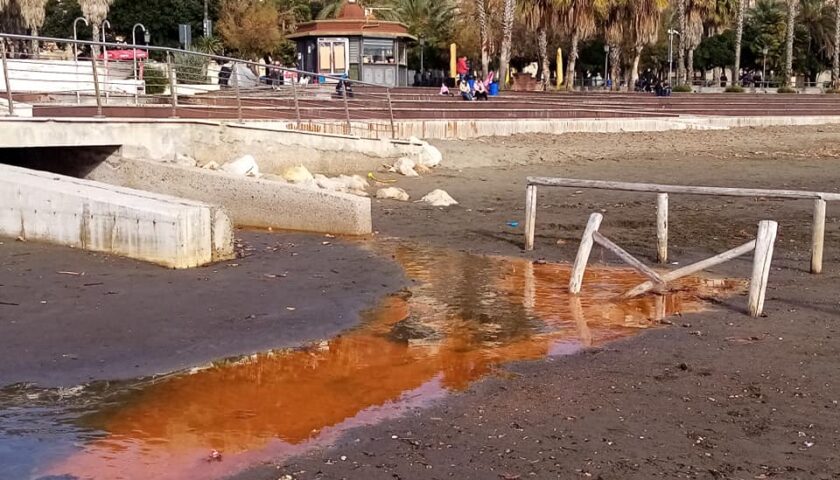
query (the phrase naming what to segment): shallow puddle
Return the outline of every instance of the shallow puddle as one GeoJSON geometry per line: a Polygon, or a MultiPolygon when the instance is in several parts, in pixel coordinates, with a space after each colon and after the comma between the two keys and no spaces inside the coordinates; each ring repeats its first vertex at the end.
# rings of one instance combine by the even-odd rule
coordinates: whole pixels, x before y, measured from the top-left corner
{"type": "MultiPolygon", "coordinates": [[[[360,326],[338,337],[305,348],[272,352],[217,362],[208,367],[110,394],[105,404],[87,406],[84,413],[62,422],[58,411],[51,411],[53,429],[16,435],[7,428],[0,432],[0,442],[23,451],[38,443],[38,436],[53,435],[51,448],[35,464],[26,466],[26,478],[65,474],[84,479],[167,479],[222,478],[262,461],[276,460],[333,442],[348,429],[400,415],[412,408],[422,407],[452,391],[460,391],[506,362],[573,353],[585,347],[597,346],[656,325],[667,315],[703,310],[705,303],[701,298],[726,296],[743,290],[744,282],[688,278],[669,294],[617,302],[618,294],[645,280],[627,268],[589,267],[580,297],[567,295],[569,265],[537,264],[521,259],[487,257],[394,245],[386,250],[405,270],[413,285],[408,291],[385,298],[373,309],[364,313],[360,326]],[[207,460],[212,449],[222,453],[221,461],[207,460]]],[[[15,414],[9,408],[0,408],[7,420],[15,414]]]]}

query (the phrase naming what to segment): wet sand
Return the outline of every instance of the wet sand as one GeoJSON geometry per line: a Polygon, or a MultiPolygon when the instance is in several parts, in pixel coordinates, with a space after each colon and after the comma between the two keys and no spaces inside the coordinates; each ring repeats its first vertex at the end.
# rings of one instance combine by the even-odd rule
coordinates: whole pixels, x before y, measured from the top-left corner
{"type": "MultiPolygon", "coordinates": [[[[412,409],[405,416],[351,431],[300,457],[259,466],[232,478],[274,480],[287,473],[295,478],[641,478],[835,478],[840,475],[838,423],[840,419],[840,387],[835,380],[840,343],[840,224],[835,206],[828,207],[825,275],[807,274],[811,202],[671,196],[671,258],[683,264],[737,245],[754,236],[756,222],[769,217],[781,223],[764,319],[744,316],[744,296],[722,300],[715,311],[672,318],[673,325],[570,356],[517,363],[429,408],[412,409]]],[[[0,299],[18,306],[0,306],[0,337],[12,347],[1,351],[0,379],[58,384],[92,378],[135,376],[203,362],[240,350],[247,352],[326,337],[357,323],[356,319],[322,320],[357,311],[405,284],[396,264],[336,240],[326,247],[321,236],[243,233],[244,240],[261,252],[228,265],[181,273],[66,249],[3,241],[0,299]],[[299,255],[264,249],[276,242],[295,242],[299,255]],[[168,316],[180,322],[153,321],[136,333],[142,319],[168,316]],[[109,291],[121,292],[126,303],[108,303],[109,291]],[[246,336],[239,318],[258,322],[246,336]],[[295,315],[286,318],[283,309],[295,299],[295,315]],[[133,328],[113,330],[114,318],[133,328]],[[54,273],[85,270],[85,277],[54,273]],[[295,272],[302,282],[276,284],[292,278],[295,272]],[[263,276],[290,271],[284,279],[263,276]],[[240,288],[230,296],[225,288],[233,284],[240,288]],[[82,286],[113,281],[115,286],[82,286]],[[86,289],[106,287],[95,295],[86,289]],[[247,288],[269,282],[254,292],[247,288]]],[[[484,253],[568,261],[573,257],[585,220],[593,210],[605,213],[602,232],[625,248],[650,262],[653,255],[654,197],[569,189],[540,192],[536,252],[522,252],[522,227],[510,227],[507,222],[524,220],[524,176],[539,174],[671,183],[840,190],[840,127],[648,134],[533,136],[440,144],[449,167],[418,179],[398,179],[415,199],[433,188],[446,188],[462,205],[447,210],[389,201],[374,201],[374,221],[380,237],[406,238],[424,245],[484,253]]],[[[745,258],[712,270],[718,275],[746,277],[751,260],[745,258]]],[[[613,263],[612,257],[596,250],[593,259],[613,263]]]]}
{"type": "MultiPolygon", "coordinates": [[[[758,220],[770,218],[780,223],[764,318],[752,319],[744,314],[746,300],[742,295],[721,302],[715,311],[674,318],[673,325],[578,355],[514,364],[502,378],[489,378],[431,408],[415,410],[404,417],[354,431],[335,446],[240,474],[236,480],[274,479],[285,473],[299,479],[577,478],[628,479],[675,478],[742,479],[827,479],[840,477],[840,403],[840,383],[836,382],[840,335],[840,206],[828,205],[824,275],[808,275],[811,202],[671,196],[671,258],[683,264],[738,245],[754,236],[758,220]]],[[[837,192],[840,188],[840,126],[654,134],[534,136],[441,144],[446,160],[464,168],[439,170],[421,179],[398,181],[415,198],[433,188],[444,188],[462,204],[448,210],[382,201],[375,204],[376,226],[384,234],[471,251],[560,260],[573,258],[586,219],[592,211],[604,212],[603,232],[623,247],[652,263],[654,254],[654,196],[565,189],[540,191],[536,251],[526,254],[521,250],[525,175],[551,175],[635,181],[769,188],[798,188],[837,192]],[[521,222],[517,229],[506,224],[513,220],[521,222]]],[[[720,275],[747,277],[751,259],[744,258],[711,270],[720,275]]],[[[594,259],[615,262],[614,258],[595,249],[594,259]]]]}
{"type": "Polygon", "coordinates": [[[349,241],[316,235],[239,231],[239,259],[205,267],[179,271],[125,259],[42,244],[0,239],[0,262],[0,387],[18,382],[35,383],[43,387],[68,387],[94,380],[117,380],[164,373],[204,364],[220,358],[293,346],[330,337],[358,323],[359,313],[387,294],[404,287],[404,278],[398,266],[349,241]]]}

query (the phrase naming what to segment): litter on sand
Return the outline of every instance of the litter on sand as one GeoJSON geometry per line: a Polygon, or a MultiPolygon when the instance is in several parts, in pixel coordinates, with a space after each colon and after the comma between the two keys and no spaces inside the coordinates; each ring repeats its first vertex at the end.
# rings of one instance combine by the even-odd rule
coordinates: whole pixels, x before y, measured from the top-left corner
{"type": "Polygon", "coordinates": [[[390,199],[402,201],[408,201],[410,197],[408,193],[404,189],[397,187],[389,187],[380,189],[376,193],[376,199],[390,199]]]}
{"type": "Polygon", "coordinates": [[[445,191],[440,189],[436,189],[421,198],[421,202],[427,203],[433,206],[444,207],[458,204],[458,202],[453,198],[445,191]]]}

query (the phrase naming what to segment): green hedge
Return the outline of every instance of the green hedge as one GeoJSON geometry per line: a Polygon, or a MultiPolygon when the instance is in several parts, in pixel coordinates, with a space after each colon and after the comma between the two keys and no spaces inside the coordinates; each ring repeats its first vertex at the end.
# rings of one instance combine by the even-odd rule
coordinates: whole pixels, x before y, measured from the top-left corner
{"type": "Polygon", "coordinates": [[[165,73],[161,69],[147,64],[144,68],[143,73],[143,77],[145,81],[146,94],[155,95],[163,94],[168,84],[168,79],[165,73]]]}
{"type": "Polygon", "coordinates": [[[679,85],[675,86],[672,90],[672,92],[679,93],[689,93],[693,92],[692,86],[685,84],[682,85],[679,85]]]}
{"type": "Polygon", "coordinates": [[[777,89],[777,93],[782,94],[793,94],[798,93],[796,89],[790,87],[784,86],[777,89]]]}
{"type": "Polygon", "coordinates": [[[737,85],[731,85],[725,88],[725,92],[730,93],[743,93],[745,89],[741,86],[737,85]]]}

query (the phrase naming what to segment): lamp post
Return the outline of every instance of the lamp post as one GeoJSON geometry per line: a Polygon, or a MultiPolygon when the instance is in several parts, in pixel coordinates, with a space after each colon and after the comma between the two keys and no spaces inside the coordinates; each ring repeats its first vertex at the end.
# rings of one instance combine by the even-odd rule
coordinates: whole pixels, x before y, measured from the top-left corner
{"type": "Polygon", "coordinates": [[[604,45],[605,59],[605,66],[603,79],[604,83],[604,87],[606,88],[608,77],[609,79],[608,71],[610,46],[607,44],[604,45]]]}
{"type": "Polygon", "coordinates": [[[673,72],[673,36],[676,35],[681,36],[680,32],[670,28],[667,32],[669,36],[669,65],[668,82],[670,85],[673,72]]]}
{"type": "Polygon", "coordinates": [[[138,85],[139,75],[137,64],[137,53],[136,30],[139,26],[143,30],[145,43],[148,45],[150,41],[150,34],[144,25],[139,22],[132,27],[132,44],[133,52],[132,50],[133,68],[135,84],[134,86],[135,94],[135,106],[139,103],[138,95],[139,83],[138,85]]]}
{"type": "Polygon", "coordinates": [[[101,25],[101,35],[102,47],[104,63],[104,70],[105,78],[104,82],[105,86],[105,95],[106,103],[109,97],[108,82],[108,58],[106,42],[106,23],[108,28],[111,28],[110,20],[104,19],[101,25]]]}
{"type": "Polygon", "coordinates": [[[769,50],[766,46],[762,48],[763,58],[763,64],[762,79],[764,90],[765,94],[766,92],[767,83],[766,72],[766,63],[767,55],[769,50]]]}
{"type": "Polygon", "coordinates": [[[73,34],[74,42],[73,46],[74,56],[74,60],[77,60],[78,56],[78,47],[77,40],[78,42],[77,29],[77,23],[80,21],[84,22],[86,26],[89,26],[89,23],[87,19],[83,17],[79,17],[74,20],[73,25],[73,34]]]}

